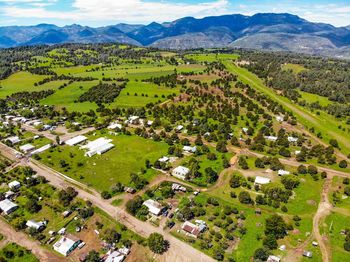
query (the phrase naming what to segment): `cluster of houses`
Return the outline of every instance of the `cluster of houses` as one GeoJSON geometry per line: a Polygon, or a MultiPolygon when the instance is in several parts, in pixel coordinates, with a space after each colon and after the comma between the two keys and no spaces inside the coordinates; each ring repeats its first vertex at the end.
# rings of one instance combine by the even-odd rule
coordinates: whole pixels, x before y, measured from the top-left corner
{"type": "Polygon", "coordinates": [[[16,181],[13,181],[9,183],[8,186],[10,190],[5,193],[4,195],[4,199],[0,201],[0,210],[6,215],[8,215],[12,213],[17,210],[19,206],[15,203],[12,201],[14,197],[17,194],[13,191],[17,191],[21,186],[20,182],[16,181]]]}
{"type": "MultiPolygon", "coordinates": [[[[29,143],[19,146],[19,149],[22,153],[28,155],[26,154],[32,155],[41,153],[47,150],[51,147],[51,144],[48,144],[41,147],[37,149],[36,148],[35,146],[29,143]]],[[[9,142],[12,146],[16,145],[22,142],[24,140],[22,140],[17,136],[13,136],[6,138],[5,141],[9,142]]],[[[32,137],[34,140],[40,138],[39,134],[32,137]]]]}

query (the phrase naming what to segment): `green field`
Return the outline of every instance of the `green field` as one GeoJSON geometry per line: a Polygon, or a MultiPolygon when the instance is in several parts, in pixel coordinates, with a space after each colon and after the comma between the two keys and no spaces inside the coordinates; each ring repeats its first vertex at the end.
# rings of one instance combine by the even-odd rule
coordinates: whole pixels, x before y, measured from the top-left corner
{"type": "Polygon", "coordinates": [[[329,98],[323,97],[318,95],[305,92],[299,90],[299,92],[301,96],[300,100],[306,100],[309,104],[318,102],[321,106],[326,106],[330,104],[332,104],[332,102],[327,99],[329,98]]]}
{"type": "MultiPolygon", "coordinates": [[[[118,182],[125,184],[129,183],[131,173],[139,173],[140,169],[145,167],[145,160],[149,159],[152,163],[167,153],[168,145],[162,142],[156,142],[136,136],[127,136],[123,135],[111,136],[106,133],[101,136],[113,139],[114,148],[108,152],[100,156],[96,155],[90,158],[84,156],[84,151],[77,146],[72,147],[68,146],[64,146],[49,150],[40,155],[43,163],[75,179],[83,182],[95,188],[100,191],[108,190],[118,182]],[[60,160],[65,160],[69,165],[69,167],[61,167],[60,160]]],[[[143,175],[148,181],[157,173],[153,170],[149,170],[143,175]]],[[[90,136],[91,141],[99,137],[90,136]]]]}
{"type": "Polygon", "coordinates": [[[293,73],[297,74],[305,70],[307,70],[304,66],[297,64],[293,64],[289,63],[282,66],[283,71],[284,70],[292,70],[293,73]]]}

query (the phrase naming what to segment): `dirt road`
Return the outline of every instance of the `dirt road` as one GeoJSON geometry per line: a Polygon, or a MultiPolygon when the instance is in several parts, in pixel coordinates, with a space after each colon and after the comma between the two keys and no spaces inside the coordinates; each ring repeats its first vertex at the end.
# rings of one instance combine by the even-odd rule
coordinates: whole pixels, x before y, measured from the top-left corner
{"type": "Polygon", "coordinates": [[[6,237],[6,241],[16,243],[21,246],[24,247],[32,252],[40,261],[56,262],[63,261],[62,257],[57,256],[51,252],[45,249],[37,242],[29,238],[25,233],[16,231],[10,226],[2,219],[0,219],[0,233],[6,237]]]}

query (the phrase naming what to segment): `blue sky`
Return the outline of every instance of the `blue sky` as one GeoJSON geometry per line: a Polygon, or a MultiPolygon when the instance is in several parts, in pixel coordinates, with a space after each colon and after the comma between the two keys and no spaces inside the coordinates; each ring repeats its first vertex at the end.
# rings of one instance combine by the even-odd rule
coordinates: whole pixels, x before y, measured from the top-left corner
{"type": "Polygon", "coordinates": [[[160,22],[171,21],[186,16],[191,16],[199,18],[212,15],[233,14],[238,13],[247,15],[251,15],[260,12],[272,12],[279,13],[286,12],[298,15],[313,22],[321,22],[330,23],[336,26],[345,26],[350,25],[350,0],[329,1],[323,0],[248,0],[244,1],[228,0],[153,0],[0,0],[0,26],[13,25],[34,25],[40,23],[52,23],[60,26],[75,23],[92,26],[100,26],[114,24],[122,22],[129,23],[141,23],[145,24],[153,21],[160,22]]]}

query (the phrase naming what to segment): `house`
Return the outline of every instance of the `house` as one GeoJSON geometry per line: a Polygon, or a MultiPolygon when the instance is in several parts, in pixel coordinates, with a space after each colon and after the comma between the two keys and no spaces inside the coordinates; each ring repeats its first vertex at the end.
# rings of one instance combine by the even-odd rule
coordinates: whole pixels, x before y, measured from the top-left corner
{"type": "Polygon", "coordinates": [[[142,204],[145,206],[146,206],[151,214],[158,216],[163,212],[165,208],[158,202],[154,200],[150,199],[148,199],[142,204]]]}
{"type": "Polygon", "coordinates": [[[311,251],[304,251],[303,254],[303,256],[310,258],[312,258],[313,255],[311,251]]]}
{"type": "Polygon", "coordinates": [[[272,255],[270,255],[267,260],[267,262],[280,262],[281,261],[280,257],[272,255]]]}
{"type": "Polygon", "coordinates": [[[13,145],[17,144],[21,141],[18,136],[12,136],[14,137],[10,137],[5,140],[6,141],[8,141],[13,145]]]}
{"type": "Polygon", "coordinates": [[[255,179],[254,185],[263,185],[268,184],[272,181],[270,179],[265,177],[257,176],[255,179]]]}
{"type": "Polygon", "coordinates": [[[36,147],[30,144],[26,144],[24,145],[23,145],[19,147],[20,151],[21,151],[26,154],[34,150],[35,148],[36,147]]]}
{"type": "Polygon", "coordinates": [[[197,149],[197,147],[196,146],[190,147],[192,146],[184,146],[183,149],[183,151],[190,153],[196,153],[197,149]]]}
{"type": "Polygon", "coordinates": [[[21,186],[20,182],[19,182],[15,180],[15,181],[10,182],[8,185],[11,190],[16,190],[20,188],[21,186]]]}
{"type": "Polygon", "coordinates": [[[10,191],[5,192],[5,195],[4,195],[6,199],[12,199],[15,194],[14,192],[9,190],[10,191]]]}
{"type": "Polygon", "coordinates": [[[81,241],[82,240],[80,240],[73,236],[62,236],[59,241],[56,242],[53,246],[54,250],[59,253],[65,256],[67,256],[73,251],[77,248],[81,241]]]}
{"type": "Polygon", "coordinates": [[[104,260],[106,262],[121,262],[125,260],[125,255],[120,253],[121,252],[115,251],[109,251],[106,255],[106,256],[104,260]]]}
{"type": "Polygon", "coordinates": [[[192,237],[193,237],[197,238],[201,232],[199,228],[200,227],[188,221],[186,221],[181,227],[184,232],[188,235],[192,237]]]}
{"type": "Polygon", "coordinates": [[[186,180],[187,179],[187,175],[190,173],[190,169],[187,168],[182,166],[179,166],[174,169],[173,168],[172,174],[173,176],[183,180],[186,180]]]}
{"type": "Polygon", "coordinates": [[[270,141],[274,141],[273,142],[277,141],[278,137],[274,136],[265,136],[265,140],[266,139],[270,141]]]}
{"type": "Polygon", "coordinates": [[[296,143],[298,140],[298,138],[296,137],[288,136],[287,138],[290,143],[296,143]]]}
{"type": "Polygon", "coordinates": [[[166,163],[171,159],[168,157],[164,156],[161,158],[157,160],[162,163],[166,163]]]}
{"type": "Polygon", "coordinates": [[[175,191],[180,191],[185,192],[188,190],[186,188],[176,183],[173,183],[172,186],[172,190],[175,191]]]}
{"type": "Polygon", "coordinates": [[[85,156],[91,157],[95,155],[96,154],[100,155],[108,151],[113,148],[114,148],[114,145],[110,143],[112,140],[113,139],[99,138],[95,140],[88,143],[87,145],[81,146],[81,149],[86,149],[89,151],[85,153],[85,156]]]}
{"type": "Polygon", "coordinates": [[[69,145],[70,146],[74,146],[83,142],[87,140],[87,137],[83,136],[84,135],[81,135],[77,136],[66,141],[65,144],[69,145]]]}
{"type": "Polygon", "coordinates": [[[18,207],[18,205],[7,199],[3,199],[5,200],[0,201],[0,208],[4,213],[8,215],[15,211],[18,207]]]}
{"type": "Polygon", "coordinates": [[[184,126],[182,125],[178,125],[175,129],[175,131],[180,132],[182,129],[183,131],[184,126]]]}
{"type": "Polygon", "coordinates": [[[43,230],[46,226],[46,221],[43,221],[37,222],[33,220],[29,220],[26,222],[26,226],[29,228],[33,228],[37,230],[38,231],[39,231],[43,230]]]}
{"type": "Polygon", "coordinates": [[[122,125],[118,123],[112,123],[106,128],[110,130],[122,129],[122,125]]]}
{"type": "Polygon", "coordinates": [[[138,116],[130,116],[127,121],[127,123],[135,125],[139,125],[140,123],[140,117],[138,116]]]}
{"type": "Polygon", "coordinates": [[[280,169],[279,171],[278,169],[278,175],[281,176],[288,175],[291,173],[288,171],[284,170],[280,169]]]}
{"type": "Polygon", "coordinates": [[[283,116],[276,116],[276,120],[279,122],[283,122],[284,118],[283,116]]]}

